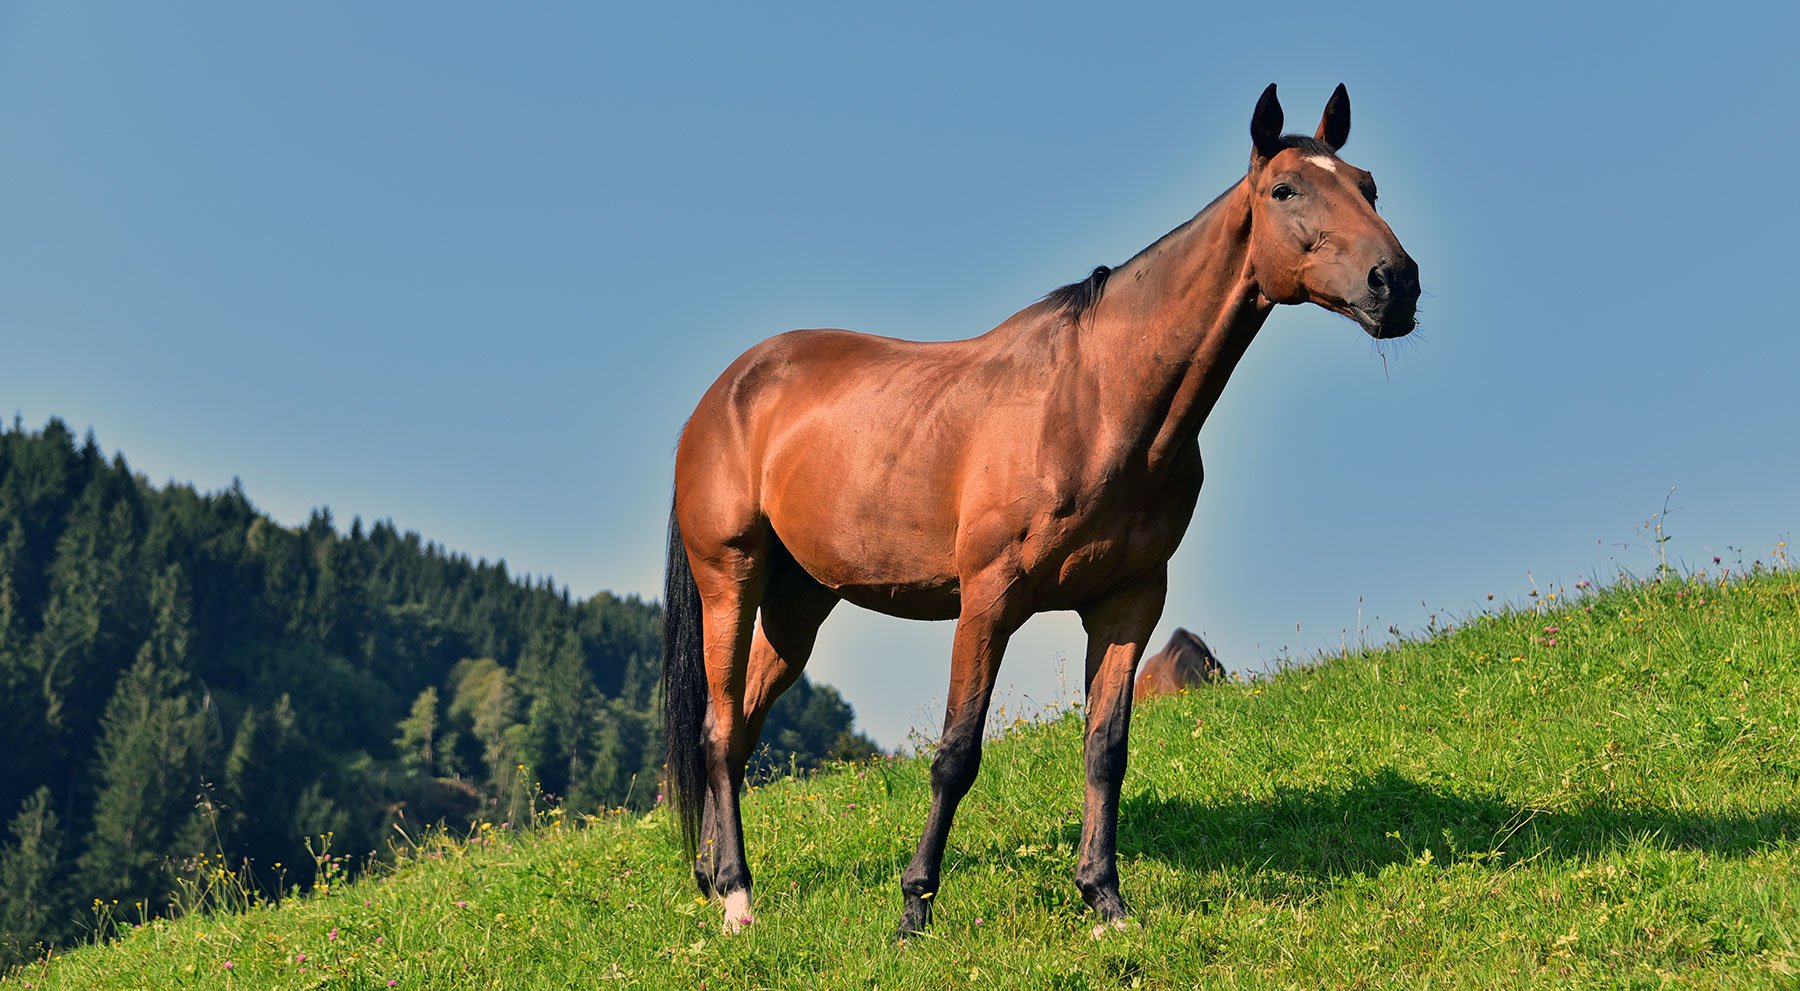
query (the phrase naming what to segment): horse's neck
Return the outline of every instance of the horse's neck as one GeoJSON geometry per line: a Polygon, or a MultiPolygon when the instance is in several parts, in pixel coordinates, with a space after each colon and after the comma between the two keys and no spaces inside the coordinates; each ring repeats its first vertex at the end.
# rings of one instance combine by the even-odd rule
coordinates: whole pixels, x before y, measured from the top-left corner
{"type": "Polygon", "coordinates": [[[1249,263],[1250,204],[1248,183],[1241,182],[1196,217],[1111,274],[1099,303],[1083,321],[1092,323],[1076,335],[1084,362],[1096,370],[1104,415],[1117,418],[1126,456],[1157,473],[1194,440],[1230,375],[1267,316],[1271,305],[1259,297],[1249,263]]]}

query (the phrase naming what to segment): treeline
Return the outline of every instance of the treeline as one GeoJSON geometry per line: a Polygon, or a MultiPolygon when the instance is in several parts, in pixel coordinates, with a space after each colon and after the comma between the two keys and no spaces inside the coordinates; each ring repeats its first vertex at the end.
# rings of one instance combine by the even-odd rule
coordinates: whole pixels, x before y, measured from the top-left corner
{"type": "MultiPolygon", "coordinates": [[[[578,812],[655,803],[661,751],[657,722],[661,614],[654,604],[604,593],[579,601],[550,581],[511,576],[503,563],[476,562],[384,522],[338,531],[328,511],[315,511],[303,527],[285,528],[257,511],[240,487],[205,495],[181,484],[158,488],[56,420],[31,433],[16,420],[0,433],[0,817],[0,964],[82,933],[97,899],[126,919],[165,912],[196,872],[249,863],[254,884],[305,883],[314,865],[305,843],[328,833],[334,850],[360,855],[385,849],[393,824],[466,826],[477,818],[524,822],[547,802],[578,812]]],[[[802,682],[778,703],[765,731],[777,767],[873,753],[872,742],[852,730],[852,710],[833,689],[802,682]]]]}

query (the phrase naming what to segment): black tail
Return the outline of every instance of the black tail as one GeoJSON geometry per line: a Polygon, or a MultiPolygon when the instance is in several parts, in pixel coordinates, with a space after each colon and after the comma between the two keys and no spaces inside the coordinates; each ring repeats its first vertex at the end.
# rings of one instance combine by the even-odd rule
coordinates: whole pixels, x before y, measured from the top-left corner
{"type": "Polygon", "coordinates": [[[707,782],[703,733],[708,691],[704,667],[701,608],[699,594],[672,506],[669,525],[664,597],[663,727],[667,761],[669,802],[679,827],[687,858],[691,863],[697,852],[707,782]]]}

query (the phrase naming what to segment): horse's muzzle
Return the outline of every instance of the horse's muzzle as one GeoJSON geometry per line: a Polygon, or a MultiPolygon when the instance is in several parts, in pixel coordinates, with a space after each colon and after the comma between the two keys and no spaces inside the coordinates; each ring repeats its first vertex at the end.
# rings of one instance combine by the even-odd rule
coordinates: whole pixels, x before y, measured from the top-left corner
{"type": "Polygon", "coordinates": [[[1358,319],[1368,334],[1377,339],[1389,339],[1404,336],[1415,328],[1417,302],[1420,295],[1419,271],[1416,263],[1408,256],[1402,255],[1398,261],[1385,261],[1372,267],[1367,274],[1368,295],[1364,304],[1358,307],[1358,319]]]}

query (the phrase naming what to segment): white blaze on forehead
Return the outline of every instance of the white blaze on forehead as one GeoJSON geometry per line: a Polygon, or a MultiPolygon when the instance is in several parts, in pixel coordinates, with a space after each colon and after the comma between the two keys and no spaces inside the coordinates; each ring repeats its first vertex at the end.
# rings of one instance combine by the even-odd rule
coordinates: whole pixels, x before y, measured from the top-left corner
{"type": "Polygon", "coordinates": [[[1329,172],[1335,173],[1338,169],[1335,161],[1327,156],[1319,155],[1313,156],[1309,156],[1306,160],[1320,167],[1329,172]]]}

